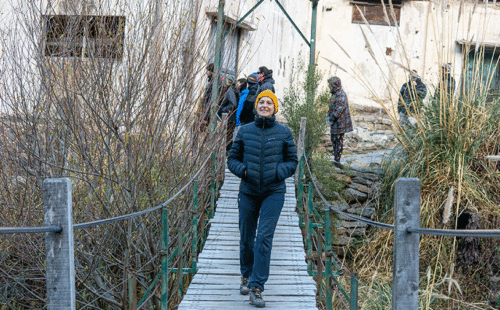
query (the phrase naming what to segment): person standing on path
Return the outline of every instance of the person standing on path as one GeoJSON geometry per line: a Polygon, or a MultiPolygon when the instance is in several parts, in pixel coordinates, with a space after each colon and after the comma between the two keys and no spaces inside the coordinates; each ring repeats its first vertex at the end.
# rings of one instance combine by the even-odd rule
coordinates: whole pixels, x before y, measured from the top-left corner
{"type": "Polygon", "coordinates": [[[259,91],[261,92],[265,90],[270,90],[274,93],[275,93],[275,89],[274,87],[275,81],[272,76],[273,72],[273,71],[264,66],[260,67],[257,73],[258,79],[260,85],[259,87],[259,91]]]}
{"type": "Polygon", "coordinates": [[[256,99],[259,93],[259,87],[258,78],[257,74],[252,74],[248,76],[247,81],[248,89],[249,91],[245,101],[244,102],[243,109],[240,116],[240,120],[242,124],[247,124],[253,122],[256,114],[255,111],[255,105],[256,99]]]}
{"type": "Polygon", "coordinates": [[[298,161],[295,145],[289,128],[276,122],[275,115],[278,110],[278,101],[276,96],[270,89],[260,93],[256,98],[255,107],[257,114],[254,122],[241,126],[230,152],[227,163],[229,170],[241,179],[238,198],[240,241],[240,269],[242,277],[240,288],[240,294],[245,295],[250,294],[250,303],[257,307],[265,307],[265,302],[262,297],[264,286],[269,276],[270,258],[274,233],[284,203],[286,188],[285,179],[292,176],[295,172],[298,161]]]}
{"type": "Polygon", "coordinates": [[[239,100],[237,109],[236,114],[236,120],[235,129],[233,135],[233,140],[234,140],[241,125],[245,124],[244,123],[241,117],[243,110],[245,101],[249,92],[247,88],[247,79],[245,78],[240,78],[242,79],[238,79],[238,84],[237,82],[236,88],[239,94],[239,100]]]}
{"type": "Polygon", "coordinates": [[[427,94],[427,88],[418,75],[417,70],[412,70],[410,73],[409,81],[404,84],[400,90],[400,97],[398,103],[398,110],[400,118],[399,120],[400,126],[404,127],[409,124],[409,112],[414,114],[416,110],[419,111],[423,100],[427,94]]]}
{"type": "Polygon", "coordinates": [[[228,154],[232,144],[233,136],[233,132],[235,127],[236,121],[236,111],[238,104],[238,95],[237,91],[235,87],[235,81],[233,77],[227,76],[224,81],[225,89],[224,96],[218,111],[218,116],[221,120],[223,112],[228,114],[227,132],[226,135],[226,141],[228,141],[226,147],[226,154],[228,154]]]}
{"type": "Polygon", "coordinates": [[[352,122],[347,97],[342,87],[340,78],[335,76],[328,79],[328,83],[332,96],[327,117],[327,121],[331,127],[330,128],[331,138],[334,155],[334,163],[336,166],[340,166],[340,160],[343,150],[343,138],[345,133],[352,132],[353,130],[352,122]]]}
{"type": "Polygon", "coordinates": [[[211,63],[206,66],[206,70],[207,78],[206,87],[202,102],[201,110],[201,124],[200,129],[203,133],[208,127],[210,122],[210,104],[212,92],[214,71],[214,65],[215,64],[211,63]]]}

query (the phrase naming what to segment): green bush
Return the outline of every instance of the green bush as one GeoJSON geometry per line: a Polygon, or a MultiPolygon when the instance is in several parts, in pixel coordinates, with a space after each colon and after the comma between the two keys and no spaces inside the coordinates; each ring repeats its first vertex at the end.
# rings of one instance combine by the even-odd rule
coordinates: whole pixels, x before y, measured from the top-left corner
{"type": "Polygon", "coordinates": [[[307,117],[306,133],[305,150],[307,154],[311,154],[312,150],[316,149],[320,143],[325,132],[327,124],[325,120],[330,100],[330,93],[326,90],[322,91],[318,93],[318,87],[323,75],[316,69],[309,74],[305,69],[304,62],[300,61],[296,67],[293,63],[289,83],[289,87],[285,89],[285,94],[282,101],[283,105],[283,113],[288,125],[292,131],[293,135],[297,139],[300,129],[300,121],[302,117],[307,117]]]}

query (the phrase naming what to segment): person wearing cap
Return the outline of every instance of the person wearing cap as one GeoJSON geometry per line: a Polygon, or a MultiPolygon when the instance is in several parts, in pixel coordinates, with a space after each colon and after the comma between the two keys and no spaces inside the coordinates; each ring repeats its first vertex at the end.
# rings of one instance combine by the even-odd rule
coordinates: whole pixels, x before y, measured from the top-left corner
{"type": "Polygon", "coordinates": [[[451,64],[449,63],[444,63],[441,68],[441,72],[438,86],[435,92],[434,97],[436,100],[440,100],[440,93],[442,92],[450,98],[453,96],[455,89],[455,80],[452,75],[451,72],[451,64]]]}
{"type": "Polygon", "coordinates": [[[268,89],[275,93],[275,89],[274,87],[275,81],[272,76],[273,72],[273,71],[264,66],[260,67],[257,73],[260,87],[259,86],[259,91],[263,91],[268,89]]]}
{"type": "Polygon", "coordinates": [[[236,136],[240,126],[243,124],[241,120],[241,114],[243,110],[245,100],[246,100],[249,91],[247,88],[247,79],[245,78],[239,78],[235,88],[239,94],[239,98],[238,105],[236,113],[236,120],[235,129],[233,135],[233,140],[234,140],[236,136]]]}
{"type": "Polygon", "coordinates": [[[427,93],[427,88],[418,75],[417,70],[412,70],[410,73],[409,81],[404,84],[401,88],[400,93],[400,97],[398,103],[398,110],[400,118],[399,121],[401,126],[405,126],[409,123],[408,112],[413,113],[420,108],[421,104],[427,93]]]}
{"type": "Polygon", "coordinates": [[[265,307],[265,302],[262,297],[264,286],[269,276],[270,258],[274,233],[284,203],[286,188],[285,179],[291,177],[295,172],[298,161],[295,145],[289,128],[276,122],[275,115],[278,111],[278,100],[275,94],[268,89],[258,94],[255,102],[256,116],[254,122],[241,126],[229,154],[227,163],[229,170],[241,179],[238,197],[240,242],[240,267],[241,277],[240,294],[245,295],[250,294],[250,303],[257,307],[265,307]]]}
{"type": "Polygon", "coordinates": [[[334,155],[334,163],[336,166],[340,166],[340,160],[343,150],[343,142],[344,134],[353,131],[351,116],[347,97],[342,87],[340,78],[335,76],[328,79],[328,85],[332,96],[327,116],[327,121],[330,126],[331,141],[332,143],[334,155]]]}
{"type": "Polygon", "coordinates": [[[235,80],[232,76],[227,76],[224,80],[224,95],[217,113],[221,120],[223,112],[228,114],[227,135],[226,140],[227,138],[226,152],[228,153],[231,147],[233,138],[233,132],[235,127],[236,119],[236,111],[238,104],[238,96],[235,87],[235,80]]]}
{"type": "Polygon", "coordinates": [[[243,104],[243,108],[240,115],[240,121],[242,125],[247,124],[253,122],[255,117],[254,108],[259,89],[258,78],[257,74],[252,74],[247,77],[248,94],[243,104]]]}
{"type": "Polygon", "coordinates": [[[201,123],[200,130],[205,131],[208,127],[210,120],[210,105],[212,93],[213,83],[214,68],[214,64],[210,62],[206,67],[207,80],[205,92],[202,101],[201,123]]]}

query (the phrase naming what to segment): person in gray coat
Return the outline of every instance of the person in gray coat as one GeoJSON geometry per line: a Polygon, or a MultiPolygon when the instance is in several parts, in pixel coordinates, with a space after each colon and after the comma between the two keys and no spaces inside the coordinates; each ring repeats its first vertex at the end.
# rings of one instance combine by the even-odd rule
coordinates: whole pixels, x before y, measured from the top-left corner
{"type": "Polygon", "coordinates": [[[327,122],[331,125],[330,132],[334,155],[335,165],[340,166],[340,159],[343,152],[343,142],[344,134],[353,131],[352,122],[347,97],[342,87],[340,78],[334,76],[329,79],[328,84],[332,95],[327,118],[327,122]]]}

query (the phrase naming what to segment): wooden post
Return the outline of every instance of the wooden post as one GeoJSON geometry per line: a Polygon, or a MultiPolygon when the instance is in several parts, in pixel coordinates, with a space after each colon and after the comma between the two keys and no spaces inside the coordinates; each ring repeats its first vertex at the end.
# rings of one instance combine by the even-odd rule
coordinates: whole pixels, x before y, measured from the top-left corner
{"type": "Polygon", "coordinates": [[[136,294],[137,290],[137,279],[135,275],[131,273],[130,269],[128,273],[129,274],[128,283],[128,293],[129,303],[128,301],[129,306],[128,310],[137,310],[137,298],[136,294]]]}
{"type": "Polygon", "coordinates": [[[419,234],[413,233],[407,233],[406,229],[410,227],[415,228],[419,228],[420,214],[420,181],[416,178],[401,178],[396,181],[395,188],[395,198],[394,252],[392,310],[418,310],[419,268],[419,234]]]}
{"type": "Polygon", "coordinates": [[[313,184],[309,182],[308,189],[308,201],[306,205],[307,207],[305,214],[305,227],[307,236],[306,243],[307,247],[306,254],[308,270],[309,275],[312,275],[313,272],[312,267],[313,262],[312,261],[313,257],[312,244],[313,228],[312,224],[313,214],[313,184]]]}
{"type": "MultiPolygon", "coordinates": [[[[306,117],[302,117],[301,119],[300,126],[299,136],[297,140],[297,154],[299,161],[300,161],[305,152],[305,135],[307,119],[306,117]]],[[[294,176],[296,187],[298,184],[298,179],[303,177],[303,175],[301,174],[299,169],[298,168],[296,173],[295,174],[295,178],[294,176]]]]}
{"type": "Polygon", "coordinates": [[[226,150],[227,142],[228,144],[227,137],[228,115],[227,113],[223,113],[222,115],[221,128],[220,126],[221,143],[219,151],[219,161],[220,159],[219,165],[221,180],[224,180],[225,176],[225,168],[226,150]]]}
{"type": "Polygon", "coordinates": [[[59,178],[57,179],[47,179],[43,181],[43,194],[45,214],[45,226],[61,226],[63,230],[59,233],[46,233],[46,266],[47,288],[47,309],[52,310],[76,309],[75,284],[74,245],[73,230],[72,207],[72,190],[70,178],[59,178]]]}

